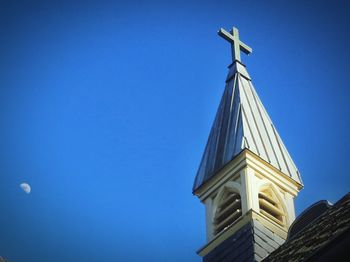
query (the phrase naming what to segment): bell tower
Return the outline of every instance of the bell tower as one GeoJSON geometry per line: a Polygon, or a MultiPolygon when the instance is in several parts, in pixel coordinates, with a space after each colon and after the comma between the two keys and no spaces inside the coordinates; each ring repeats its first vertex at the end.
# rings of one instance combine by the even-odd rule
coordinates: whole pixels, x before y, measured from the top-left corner
{"type": "Polygon", "coordinates": [[[232,63],[229,67],[225,88],[194,183],[193,192],[205,206],[206,214],[206,227],[207,243],[197,252],[206,261],[211,262],[218,261],[260,261],[285,241],[289,227],[295,218],[294,199],[303,187],[299,172],[276,130],[253,86],[251,78],[245,66],[241,61],[241,51],[247,54],[251,53],[252,49],[240,40],[238,29],[234,28],[229,32],[222,29],[217,33],[231,44],[232,54],[232,63]]]}

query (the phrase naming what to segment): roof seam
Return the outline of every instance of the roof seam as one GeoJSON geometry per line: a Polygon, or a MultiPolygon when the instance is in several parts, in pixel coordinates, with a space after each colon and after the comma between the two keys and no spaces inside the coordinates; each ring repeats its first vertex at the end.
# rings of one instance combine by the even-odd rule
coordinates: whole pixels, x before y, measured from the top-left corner
{"type": "Polygon", "coordinates": [[[263,124],[263,126],[271,148],[276,162],[279,167],[279,169],[281,169],[281,165],[280,165],[276,151],[273,145],[272,140],[268,131],[263,115],[261,111],[261,106],[262,106],[257,100],[257,95],[254,91],[254,87],[252,86],[251,82],[248,82],[251,90],[254,101],[258,110],[259,115],[263,124]]]}
{"type": "Polygon", "coordinates": [[[255,151],[256,149],[258,155],[260,156],[260,154],[257,144],[256,140],[253,135],[249,122],[247,119],[247,114],[244,108],[244,106],[242,106],[242,108],[243,116],[244,116],[246,121],[245,121],[250,134],[251,139],[252,138],[255,148],[255,151]]]}
{"type": "MultiPolygon", "coordinates": [[[[272,123],[271,122],[271,126],[274,133],[276,137],[276,138],[280,151],[283,152],[282,149],[280,140],[272,123]]],[[[292,177],[292,174],[290,170],[287,162],[285,157],[283,153],[282,153],[282,157],[284,161],[286,167],[290,177],[292,177]]]]}
{"type": "Polygon", "coordinates": [[[268,162],[272,162],[271,161],[268,154],[264,141],[263,137],[262,139],[262,134],[260,132],[259,128],[255,115],[252,113],[254,112],[252,106],[250,102],[250,99],[248,99],[248,94],[246,90],[244,89],[246,89],[243,84],[241,79],[240,78],[242,87],[244,94],[245,94],[249,109],[251,113],[251,116],[255,125],[256,130],[259,137],[261,141],[261,143],[265,152],[265,154],[268,160],[268,162]]]}
{"type": "Polygon", "coordinates": [[[228,123],[227,125],[228,129],[226,133],[225,141],[224,146],[224,151],[223,149],[224,154],[223,159],[225,159],[226,152],[227,148],[226,148],[227,146],[230,134],[229,130],[231,125],[231,119],[233,104],[235,98],[236,84],[237,74],[235,74],[233,83],[232,88],[232,92],[230,104],[229,113],[228,123]]]}

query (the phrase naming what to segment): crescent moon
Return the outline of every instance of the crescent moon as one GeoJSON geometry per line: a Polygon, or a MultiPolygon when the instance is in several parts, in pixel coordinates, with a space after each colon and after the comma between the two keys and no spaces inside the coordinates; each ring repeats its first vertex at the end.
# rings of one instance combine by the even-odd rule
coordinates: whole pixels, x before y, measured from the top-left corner
{"type": "Polygon", "coordinates": [[[31,192],[31,188],[29,184],[27,183],[21,183],[20,186],[23,191],[28,194],[31,192]]]}

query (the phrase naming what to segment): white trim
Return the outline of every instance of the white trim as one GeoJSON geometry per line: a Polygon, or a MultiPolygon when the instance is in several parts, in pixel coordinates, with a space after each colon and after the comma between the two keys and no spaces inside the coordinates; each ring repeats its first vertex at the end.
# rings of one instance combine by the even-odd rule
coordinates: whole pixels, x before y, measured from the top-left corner
{"type": "Polygon", "coordinates": [[[208,242],[212,239],[213,233],[213,223],[208,223],[207,221],[211,221],[212,217],[213,201],[211,198],[207,198],[205,202],[205,207],[206,219],[206,234],[207,242],[208,242]]]}

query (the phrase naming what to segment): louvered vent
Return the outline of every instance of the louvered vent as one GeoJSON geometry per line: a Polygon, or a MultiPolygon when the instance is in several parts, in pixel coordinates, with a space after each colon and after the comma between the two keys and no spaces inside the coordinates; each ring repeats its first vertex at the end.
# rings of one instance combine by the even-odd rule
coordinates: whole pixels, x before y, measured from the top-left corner
{"type": "Polygon", "coordinates": [[[266,190],[259,193],[259,203],[260,211],[261,213],[275,222],[281,225],[285,224],[284,223],[284,214],[281,207],[278,203],[278,202],[272,193],[272,192],[266,190]]]}
{"type": "Polygon", "coordinates": [[[240,217],[242,213],[241,210],[241,198],[239,194],[232,192],[227,192],[223,195],[222,199],[217,208],[214,221],[214,232],[215,236],[217,234],[231,225],[240,217]]]}

